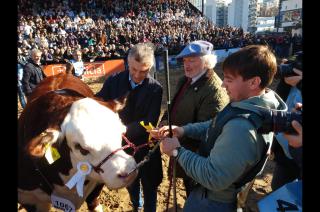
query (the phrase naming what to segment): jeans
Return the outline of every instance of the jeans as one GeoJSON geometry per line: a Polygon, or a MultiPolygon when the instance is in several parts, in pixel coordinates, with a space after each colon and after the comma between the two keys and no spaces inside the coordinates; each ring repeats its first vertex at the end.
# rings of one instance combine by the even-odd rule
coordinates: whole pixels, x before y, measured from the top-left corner
{"type": "Polygon", "coordinates": [[[192,212],[196,211],[203,212],[210,212],[214,211],[219,212],[236,212],[236,203],[227,203],[219,202],[212,200],[211,200],[206,197],[206,193],[204,189],[200,186],[193,189],[186,201],[183,210],[185,212],[192,212]]]}
{"type": "Polygon", "coordinates": [[[195,183],[192,178],[191,178],[187,176],[183,178],[183,182],[186,189],[186,196],[188,197],[190,194],[195,185],[195,183]]]}
{"type": "Polygon", "coordinates": [[[139,208],[142,208],[142,205],[144,204],[144,211],[147,212],[156,212],[157,194],[157,187],[154,187],[150,185],[150,180],[146,179],[146,177],[143,177],[143,173],[142,176],[137,178],[127,189],[129,193],[131,201],[133,205],[133,211],[138,211],[139,208]],[[142,197],[140,186],[140,181],[141,183],[144,196],[144,203],[143,202],[142,197]]]}
{"type": "Polygon", "coordinates": [[[25,109],[26,103],[25,96],[23,90],[22,91],[22,86],[18,86],[18,94],[20,103],[23,109],[24,107],[25,109]]]}

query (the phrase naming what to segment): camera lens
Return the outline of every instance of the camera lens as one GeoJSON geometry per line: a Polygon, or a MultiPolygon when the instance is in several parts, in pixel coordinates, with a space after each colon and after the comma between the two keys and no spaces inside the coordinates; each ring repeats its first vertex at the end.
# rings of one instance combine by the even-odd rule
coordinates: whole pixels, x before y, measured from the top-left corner
{"type": "Polygon", "coordinates": [[[300,112],[296,113],[294,112],[290,112],[278,111],[270,110],[269,112],[265,114],[264,119],[262,126],[258,129],[258,133],[266,134],[272,131],[275,133],[284,132],[291,134],[296,134],[296,132],[291,123],[294,120],[298,121],[301,125],[302,121],[302,113],[300,112]]]}
{"type": "Polygon", "coordinates": [[[291,122],[294,120],[299,121],[297,122],[302,123],[302,117],[301,113],[285,112],[280,111],[282,112],[274,114],[273,113],[273,118],[274,132],[286,132],[291,134],[295,134],[296,132],[294,128],[292,126],[291,122]]]}

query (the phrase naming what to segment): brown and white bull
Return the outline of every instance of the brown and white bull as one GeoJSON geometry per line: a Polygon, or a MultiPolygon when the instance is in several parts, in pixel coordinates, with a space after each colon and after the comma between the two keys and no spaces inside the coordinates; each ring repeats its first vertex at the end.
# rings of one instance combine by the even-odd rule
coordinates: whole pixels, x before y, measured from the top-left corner
{"type": "MultiPolygon", "coordinates": [[[[118,189],[128,185],[137,177],[137,172],[127,175],[131,171],[137,166],[134,158],[128,155],[123,150],[115,151],[121,148],[122,135],[127,130],[119,118],[117,111],[121,108],[121,104],[115,101],[103,102],[95,98],[93,93],[89,87],[79,79],[70,75],[61,74],[49,77],[42,81],[30,96],[26,107],[19,118],[18,127],[19,138],[18,145],[18,201],[22,206],[31,211],[49,211],[52,202],[65,210],[72,211],[68,201],[78,210],[84,201],[91,205],[91,209],[102,210],[101,205],[95,205],[92,209],[92,202],[96,201],[99,194],[94,189],[97,184],[103,183],[110,189],[118,189]],[[75,184],[71,189],[65,185],[83,168],[76,167],[84,163],[84,170],[92,169],[88,175],[84,175],[85,180],[83,184],[83,196],[80,195],[75,184]],[[116,152],[107,161],[103,160],[113,152],[116,152]]],[[[79,180],[75,182],[81,184],[79,180]]]]}

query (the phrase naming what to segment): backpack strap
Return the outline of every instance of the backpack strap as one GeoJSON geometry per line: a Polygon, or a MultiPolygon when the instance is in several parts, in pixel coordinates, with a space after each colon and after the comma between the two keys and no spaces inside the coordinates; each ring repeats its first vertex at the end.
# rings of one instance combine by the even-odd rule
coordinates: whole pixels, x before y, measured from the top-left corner
{"type": "MultiPolygon", "coordinates": [[[[201,142],[199,150],[199,154],[205,157],[209,155],[211,150],[214,146],[216,140],[221,133],[224,126],[227,122],[233,119],[238,118],[243,118],[249,121],[253,125],[256,130],[263,125],[263,117],[260,115],[252,111],[233,107],[229,103],[222,112],[220,112],[212,123],[213,126],[207,131],[207,137],[206,142],[201,142]]],[[[261,174],[264,167],[266,163],[268,157],[267,152],[271,144],[265,141],[265,143],[260,160],[251,168],[246,171],[233,183],[237,189],[240,188],[247,183],[254,179],[257,175],[261,174]]]]}
{"type": "Polygon", "coordinates": [[[201,142],[199,149],[199,154],[202,156],[207,157],[210,153],[211,150],[214,146],[216,140],[220,135],[225,124],[231,120],[237,118],[243,118],[251,122],[253,126],[257,129],[261,126],[263,122],[263,119],[264,118],[252,111],[238,108],[232,107],[230,103],[222,110],[222,111],[217,114],[216,118],[212,121],[212,125],[207,131],[207,137],[205,142],[201,142]]]}
{"type": "Polygon", "coordinates": [[[233,183],[237,189],[241,188],[243,186],[254,179],[256,176],[260,175],[263,171],[268,158],[268,154],[267,154],[270,144],[271,143],[266,143],[266,144],[262,153],[262,155],[260,159],[256,164],[256,165],[248,170],[242,175],[240,177],[237,181],[233,183]]]}

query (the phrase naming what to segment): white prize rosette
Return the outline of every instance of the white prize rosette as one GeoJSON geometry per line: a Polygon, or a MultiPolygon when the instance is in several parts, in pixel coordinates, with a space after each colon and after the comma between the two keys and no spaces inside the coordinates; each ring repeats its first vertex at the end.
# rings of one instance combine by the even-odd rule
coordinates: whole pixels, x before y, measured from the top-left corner
{"type": "Polygon", "coordinates": [[[79,162],[77,165],[77,171],[74,175],[65,185],[70,189],[71,189],[76,185],[77,192],[80,197],[83,197],[83,187],[86,175],[90,174],[92,167],[88,162],[79,162]]]}

